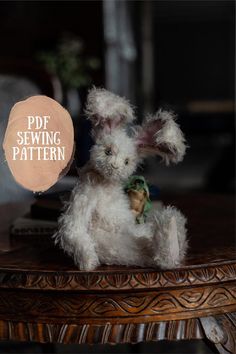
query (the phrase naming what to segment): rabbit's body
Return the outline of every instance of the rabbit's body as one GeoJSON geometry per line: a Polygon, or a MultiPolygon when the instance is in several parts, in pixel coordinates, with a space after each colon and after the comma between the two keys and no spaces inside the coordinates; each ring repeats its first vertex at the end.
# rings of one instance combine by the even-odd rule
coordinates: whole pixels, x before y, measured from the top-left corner
{"type": "MultiPolygon", "coordinates": [[[[114,264],[144,266],[160,266],[164,268],[172,268],[179,265],[185,254],[187,244],[186,240],[185,219],[179,211],[172,207],[162,208],[152,211],[144,224],[137,224],[135,216],[131,209],[128,196],[123,189],[123,183],[135,170],[140,160],[137,144],[137,138],[128,136],[127,132],[121,127],[111,127],[112,108],[110,106],[110,116],[102,119],[107,119],[109,123],[106,129],[96,130],[95,139],[95,144],[91,150],[91,159],[81,171],[78,185],[74,188],[70,201],[66,210],[59,220],[59,230],[56,236],[56,240],[68,254],[72,256],[80,269],[91,270],[101,264],[114,264]]],[[[101,103],[96,94],[106,98],[111,96],[115,112],[116,106],[116,96],[111,94],[104,90],[98,90],[90,94],[91,105],[96,105],[101,103]]],[[[180,134],[179,147],[173,146],[176,159],[176,148],[183,152],[183,138],[177,125],[168,117],[168,124],[172,124],[170,128],[173,139],[174,128],[180,134]]],[[[162,140],[160,154],[167,149],[162,140]]],[[[118,97],[119,110],[124,102],[118,97]]],[[[120,115],[117,119],[117,110],[114,121],[121,122],[120,115]]],[[[160,125],[160,119],[154,121],[155,127],[160,125]]],[[[103,106],[99,105],[100,115],[103,106]]],[[[132,111],[128,110],[130,120],[132,111]]],[[[149,125],[146,132],[150,133],[149,125]]],[[[159,139],[164,137],[159,134],[159,139]]],[[[127,112],[127,108],[122,110],[127,112]]]]}
{"type": "Polygon", "coordinates": [[[130,203],[128,197],[124,192],[121,184],[117,182],[116,184],[109,184],[102,181],[91,181],[91,176],[85,176],[74,189],[68,210],[61,216],[59,223],[65,227],[60,240],[63,244],[63,248],[70,253],[75,256],[75,260],[79,265],[81,269],[89,269],[98,264],[108,264],[143,265],[148,263],[146,261],[142,263],[144,252],[143,248],[144,244],[143,240],[137,241],[141,234],[148,240],[151,235],[148,225],[137,225],[135,221],[135,217],[130,207],[130,203]],[[87,227],[86,237],[80,233],[84,228],[84,223],[88,218],[89,220],[87,227]],[[75,254],[74,253],[77,244],[82,246],[82,250],[75,254]],[[87,255],[83,260],[82,253],[87,255]],[[91,208],[88,211],[88,204],[91,208]],[[86,247],[86,252],[83,251],[86,247]]]}

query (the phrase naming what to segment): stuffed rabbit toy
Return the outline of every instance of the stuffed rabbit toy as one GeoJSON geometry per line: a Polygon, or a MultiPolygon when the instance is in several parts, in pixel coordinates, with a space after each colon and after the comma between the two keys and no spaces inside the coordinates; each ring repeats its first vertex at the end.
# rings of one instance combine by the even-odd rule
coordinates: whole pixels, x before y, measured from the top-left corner
{"type": "Polygon", "coordinates": [[[128,195],[124,191],[123,184],[134,172],[139,164],[146,156],[156,154],[161,156],[168,165],[170,161],[176,163],[182,160],[185,152],[185,139],[174,119],[173,113],[160,110],[154,115],[146,118],[141,126],[133,125],[134,117],[134,112],[128,101],[104,89],[93,88],[88,95],[86,113],[92,124],[92,135],[95,143],[91,150],[90,161],[81,169],[79,181],[72,192],[71,198],[64,212],[59,219],[59,228],[54,240],[64,249],[67,254],[72,256],[76,265],[82,270],[90,271],[102,264],[112,265],[111,264],[158,267],[165,269],[179,266],[185,255],[187,246],[185,225],[186,219],[176,208],[169,206],[150,211],[145,223],[137,224],[134,214],[131,209],[128,195]],[[132,126],[128,130],[127,125],[132,126]]]}

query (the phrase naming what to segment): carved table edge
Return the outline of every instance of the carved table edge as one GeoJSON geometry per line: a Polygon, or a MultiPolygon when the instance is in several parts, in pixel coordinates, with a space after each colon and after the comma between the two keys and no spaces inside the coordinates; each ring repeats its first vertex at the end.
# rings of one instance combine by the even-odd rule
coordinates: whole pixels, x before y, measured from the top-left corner
{"type": "Polygon", "coordinates": [[[32,323],[34,322],[10,321],[0,320],[0,340],[17,341],[25,341],[45,343],[50,342],[67,344],[71,343],[82,344],[117,344],[128,343],[133,344],[141,342],[168,340],[207,339],[215,344],[220,353],[230,353],[234,354],[236,350],[236,312],[231,312],[214,316],[202,317],[189,319],[143,323],[112,324],[108,322],[103,324],[76,324],[72,323],[68,324],[51,324],[40,322],[32,323]]]}
{"type": "Polygon", "coordinates": [[[226,282],[236,280],[236,261],[213,265],[194,267],[162,271],[148,270],[136,270],[128,273],[128,271],[96,272],[51,271],[35,271],[11,269],[0,269],[0,288],[16,288],[38,290],[73,291],[77,290],[82,291],[88,291],[92,290],[101,291],[132,290],[137,289],[148,290],[172,287],[177,287],[202,285],[226,282]]]}
{"type": "Polygon", "coordinates": [[[40,322],[36,323],[32,322],[21,322],[0,320],[0,340],[15,341],[25,341],[45,343],[47,342],[68,344],[72,343],[83,344],[116,344],[129,343],[133,344],[143,342],[165,340],[200,339],[204,338],[204,333],[198,318],[190,319],[158,322],[114,324],[108,322],[103,324],[77,324],[73,323],[67,324],[51,324],[40,322]]]}

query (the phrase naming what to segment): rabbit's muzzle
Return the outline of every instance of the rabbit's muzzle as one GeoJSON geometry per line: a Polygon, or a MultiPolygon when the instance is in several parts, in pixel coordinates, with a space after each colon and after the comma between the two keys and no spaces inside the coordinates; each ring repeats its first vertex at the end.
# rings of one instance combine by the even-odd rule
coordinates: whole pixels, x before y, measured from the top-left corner
{"type": "Polygon", "coordinates": [[[111,167],[114,169],[118,169],[119,167],[114,165],[114,164],[111,163],[111,167]]]}

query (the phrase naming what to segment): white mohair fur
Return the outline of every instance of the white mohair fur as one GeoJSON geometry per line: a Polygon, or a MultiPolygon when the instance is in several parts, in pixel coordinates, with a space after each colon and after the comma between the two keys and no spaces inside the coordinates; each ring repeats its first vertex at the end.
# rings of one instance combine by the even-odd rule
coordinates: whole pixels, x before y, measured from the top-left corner
{"type": "Polygon", "coordinates": [[[178,125],[175,121],[175,115],[171,112],[159,110],[154,116],[149,116],[149,122],[152,121],[160,120],[162,124],[162,128],[155,135],[155,143],[157,146],[162,144],[166,145],[173,154],[167,155],[162,154],[163,157],[166,163],[169,164],[169,162],[177,163],[183,160],[184,155],[186,150],[185,139],[183,134],[178,125]]]}
{"type": "Polygon", "coordinates": [[[142,126],[136,126],[135,133],[138,138],[140,144],[139,148],[144,157],[147,151],[148,154],[157,154],[161,156],[168,166],[170,162],[175,163],[182,161],[186,150],[185,139],[183,134],[175,120],[176,117],[174,113],[170,111],[164,111],[160,108],[155,115],[149,115],[146,117],[142,126]],[[156,131],[152,134],[155,129],[156,126],[156,131]],[[151,139],[152,140],[151,147],[150,144],[151,139]]]}
{"type": "Polygon", "coordinates": [[[119,118],[121,118],[123,124],[127,123],[131,123],[135,118],[134,111],[132,107],[126,99],[104,89],[100,88],[93,87],[89,92],[87,99],[86,112],[90,120],[96,125],[102,120],[104,121],[108,119],[113,121],[119,118]]]}
{"type": "MultiPolygon", "coordinates": [[[[121,124],[108,132],[102,127],[100,132],[95,138],[95,143],[91,150],[91,159],[81,171],[79,181],[71,194],[71,198],[59,220],[59,228],[54,240],[73,258],[75,263],[81,270],[90,271],[102,264],[114,264],[156,267],[158,266],[164,269],[178,267],[184,259],[187,247],[185,217],[174,207],[160,207],[150,212],[145,224],[137,224],[134,215],[131,210],[128,196],[123,192],[123,183],[129,176],[133,174],[140,160],[140,143],[139,136],[129,137],[121,124]]],[[[165,113],[169,117],[165,119],[162,114],[163,120],[168,121],[169,131],[166,124],[159,126],[155,125],[153,133],[154,141],[161,140],[161,144],[166,145],[163,153],[181,156],[175,159],[181,160],[184,148],[178,148],[178,139],[184,144],[183,135],[171,116],[165,113]],[[165,148],[171,145],[170,151],[165,148]],[[167,131],[161,133],[162,128],[167,131]]],[[[107,112],[119,114],[119,109],[114,102],[114,96],[106,90],[94,90],[92,96],[97,98],[91,104],[91,91],[88,113],[101,112],[98,114],[111,118],[107,112]]],[[[144,137],[147,124],[147,120],[139,130],[140,136],[144,137]]],[[[92,120],[94,125],[102,123],[99,117],[98,122],[92,120]]],[[[148,131],[148,136],[151,130],[149,124],[148,131]]],[[[160,154],[158,148],[155,153],[160,154]]]]}

